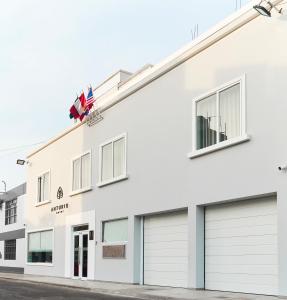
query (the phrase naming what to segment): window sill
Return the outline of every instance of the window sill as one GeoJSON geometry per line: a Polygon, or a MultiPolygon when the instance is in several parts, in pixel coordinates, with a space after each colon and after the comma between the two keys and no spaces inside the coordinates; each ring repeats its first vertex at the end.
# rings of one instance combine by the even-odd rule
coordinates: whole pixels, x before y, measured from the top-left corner
{"type": "Polygon", "coordinates": [[[33,266],[40,266],[53,267],[54,266],[53,263],[34,263],[26,262],[26,265],[33,266]]]}
{"type": "Polygon", "coordinates": [[[129,178],[128,175],[124,175],[110,180],[99,182],[97,183],[97,187],[101,187],[112,184],[116,182],[122,181],[127,179],[129,178]]]}
{"type": "Polygon", "coordinates": [[[51,203],[51,200],[47,200],[49,201],[40,202],[35,204],[36,208],[37,207],[50,203],[51,203]]]}
{"type": "Polygon", "coordinates": [[[127,245],[128,243],[128,241],[120,241],[118,242],[102,242],[102,246],[120,246],[127,245]]]}
{"type": "Polygon", "coordinates": [[[203,149],[193,151],[189,153],[188,153],[187,157],[191,159],[204,155],[214,152],[218,150],[233,146],[250,140],[250,136],[246,135],[243,135],[243,136],[225,141],[219,143],[208,147],[203,149]]]}
{"type": "Polygon", "coordinates": [[[90,187],[85,188],[74,191],[72,191],[69,195],[69,196],[73,196],[83,193],[90,191],[93,189],[91,185],[90,187]]]}

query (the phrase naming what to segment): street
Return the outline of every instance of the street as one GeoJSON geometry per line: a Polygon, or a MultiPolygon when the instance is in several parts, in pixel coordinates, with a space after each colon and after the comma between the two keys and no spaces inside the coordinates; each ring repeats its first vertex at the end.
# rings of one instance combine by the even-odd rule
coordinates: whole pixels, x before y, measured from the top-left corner
{"type": "Polygon", "coordinates": [[[75,289],[56,286],[38,283],[31,283],[19,281],[15,281],[3,279],[0,279],[0,300],[5,299],[10,299],[17,300],[19,299],[23,300],[28,299],[34,299],[41,300],[39,299],[56,300],[68,299],[71,300],[115,300],[120,299],[124,300],[129,298],[112,296],[107,295],[103,295],[92,293],[79,289],[75,289]]]}

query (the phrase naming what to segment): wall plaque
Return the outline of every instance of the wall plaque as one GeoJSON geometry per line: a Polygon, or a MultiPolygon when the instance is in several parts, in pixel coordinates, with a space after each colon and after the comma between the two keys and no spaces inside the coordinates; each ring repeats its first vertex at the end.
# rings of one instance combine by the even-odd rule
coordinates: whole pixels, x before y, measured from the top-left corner
{"type": "Polygon", "coordinates": [[[104,245],[103,248],[103,258],[125,258],[126,251],[125,250],[126,245],[104,245]]]}

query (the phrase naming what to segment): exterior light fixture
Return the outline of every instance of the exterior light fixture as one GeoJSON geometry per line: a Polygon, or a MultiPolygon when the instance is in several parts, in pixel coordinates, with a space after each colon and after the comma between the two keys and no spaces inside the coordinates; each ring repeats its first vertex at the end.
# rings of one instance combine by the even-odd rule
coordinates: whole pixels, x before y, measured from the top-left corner
{"type": "Polygon", "coordinates": [[[21,159],[17,159],[16,164],[21,165],[23,165],[27,162],[25,160],[21,159]]]}
{"type": "Polygon", "coordinates": [[[270,2],[270,1],[263,0],[257,5],[253,6],[253,7],[260,15],[268,17],[271,17],[271,11],[273,8],[280,14],[282,14],[282,9],[283,8],[279,9],[270,2]],[[268,8],[262,5],[263,2],[266,2],[269,6],[268,8]]]}

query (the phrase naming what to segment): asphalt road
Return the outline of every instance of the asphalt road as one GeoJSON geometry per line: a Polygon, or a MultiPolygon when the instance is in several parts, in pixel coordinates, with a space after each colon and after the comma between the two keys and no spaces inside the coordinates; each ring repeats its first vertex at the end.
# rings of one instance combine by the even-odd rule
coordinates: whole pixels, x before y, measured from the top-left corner
{"type": "Polygon", "coordinates": [[[131,298],[120,297],[105,295],[95,294],[85,290],[79,289],[68,288],[50,285],[37,283],[31,283],[19,281],[13,281],[4,279],[0,279],[0,300],[11,300],[25,299],[50,300],[60,300],[64,299],[75,300],[131,300],[131,298]]]}

